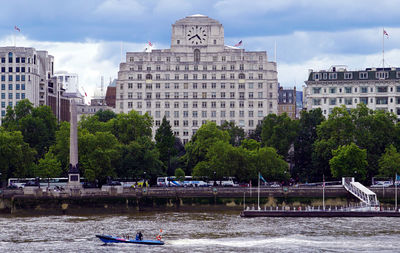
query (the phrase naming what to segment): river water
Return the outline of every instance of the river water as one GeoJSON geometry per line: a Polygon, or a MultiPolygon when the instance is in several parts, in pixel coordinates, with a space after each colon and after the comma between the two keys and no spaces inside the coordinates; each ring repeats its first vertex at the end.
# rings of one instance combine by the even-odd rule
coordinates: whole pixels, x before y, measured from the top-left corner
{"type": "Polygon", "coordinates": [[[148,212],[127,215],[65,216],[40,216],[24,217],[12,216],[0,217],[0,252],[400,252],[400,219],[396,218],[245,218],[239,217],[238,212],[148,212]],[[104,245],[100,240],[96,238],[95,234],[103,234],[117,235],[128,234],[132,236],[140,229],[143,233],[145,239],[154,239],[161,227],[165,246],[156,246],[125,244],[104,245]]]}

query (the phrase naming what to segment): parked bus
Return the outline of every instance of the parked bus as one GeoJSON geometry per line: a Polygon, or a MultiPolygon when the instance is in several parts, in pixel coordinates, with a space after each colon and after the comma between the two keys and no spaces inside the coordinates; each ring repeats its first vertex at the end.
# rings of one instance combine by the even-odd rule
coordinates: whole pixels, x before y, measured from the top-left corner
{"type": "Polygon", "coordinates": [[[210,185],[205,181],[200,178],[194,178],[191,176],[185,176],[185,177],[184,181],[179,181],[175,176],[172,176],[168,177],[158,177],[157,180],[157,186],[162,187],[206,187],[210,185]]]}
{"type": "MultiPolygon", "coordinates": [[[[40,187],[45,188],[50,187],[50,189],[57,188],[65,188],[68,182],[68,178],[41,178],[39,179],[40,185],[40,187]]],[[[36,178],[9,178],[8,181],[8,187],[13,187],[21,189],[29,182],[31,183],[36,181],[36,178]]],[[[81,179],[81,183],[83,183],[85,179],[83,178],[79,178],[81,179]]]]}

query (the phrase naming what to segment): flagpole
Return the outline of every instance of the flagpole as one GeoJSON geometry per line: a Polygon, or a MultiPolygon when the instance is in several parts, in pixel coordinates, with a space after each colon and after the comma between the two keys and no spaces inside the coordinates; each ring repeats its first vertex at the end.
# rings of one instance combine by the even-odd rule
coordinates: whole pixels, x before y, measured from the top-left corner
{"type": "Polygon", "coordinates": [[[260,202],[259,204],[260,200],[260,171],[258,174],[258,210],[260,210],[260,202]]]}
{"type": "Polygon", "coordinates": [[[394,185],[395,191],[394,189],[395,195],[394,200],[395,198],[395,204],[394,204],[395,206],[394,211],[395,209],[397,213],[397,183],[396,185],[397,178],[397,174],[396,172],[396,176],[394,180],[394,185]]]}
{"type": "Polygon", "coordinates": [[[384,33],[384,29],[383,27],[382,36],[382,48],[383,62],[383,70],[384,68],[385,63],[384,58],[384,38],[385,34],[384,33]]]}
{"type": "Polygon", "coordinates": [[[16,47],[16,29],[14,28],[13,38],[14,40],[14,47],[16,47]]]}
{"type": "Polygon", "coordinates": [[[324,174],[323,177],[323,209],[325,212],[325,183],[324,174]]]}

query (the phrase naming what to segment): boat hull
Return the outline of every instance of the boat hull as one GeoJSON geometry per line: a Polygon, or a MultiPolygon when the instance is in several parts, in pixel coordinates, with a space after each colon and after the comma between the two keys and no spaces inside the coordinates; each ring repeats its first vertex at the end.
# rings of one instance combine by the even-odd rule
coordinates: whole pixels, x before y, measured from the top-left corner
{"type": "Polygon", "coordinates": [[[132,240],[124,238],[111,236],[107,235],[96,235],[96,237],[100,239],[103,242],[107,244],[108,243],[128,243],[135,244],[154,245],[164,245],[164,243],[163,241],[155,240],[132,240]]]}
{"type": "Polygon", "coordinates": [[[371,211],[263,211],[249,210],[247,211],[242,211],[240,215],[242,217],[400,217],[400,212],[393,212],[379,211],[375,212],[371,211]]]}

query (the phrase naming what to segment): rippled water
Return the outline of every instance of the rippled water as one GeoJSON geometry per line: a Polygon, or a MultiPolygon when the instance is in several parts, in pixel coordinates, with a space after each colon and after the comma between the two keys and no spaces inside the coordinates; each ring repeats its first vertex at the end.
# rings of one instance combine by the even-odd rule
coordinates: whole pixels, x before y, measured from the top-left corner
{"type": "Polygon", "coordinates": [[[394,218],[240,218],[237,212],[219,212],[190,213],[176,212],[156,213],[152,212],[128,215],[70,216],[0,217],[0,252],[133,252],[266,252],[400,252],[400,219],[394,218]],[[94,235],[103,233],[114,235],[129,234],[134,235],[137,230],[144,231],[144,239],[154,239],[160,228],[163,229],[164,246],[156,246],[125,244],[116,244],[109,246],[105,246],[94,235]]]}

